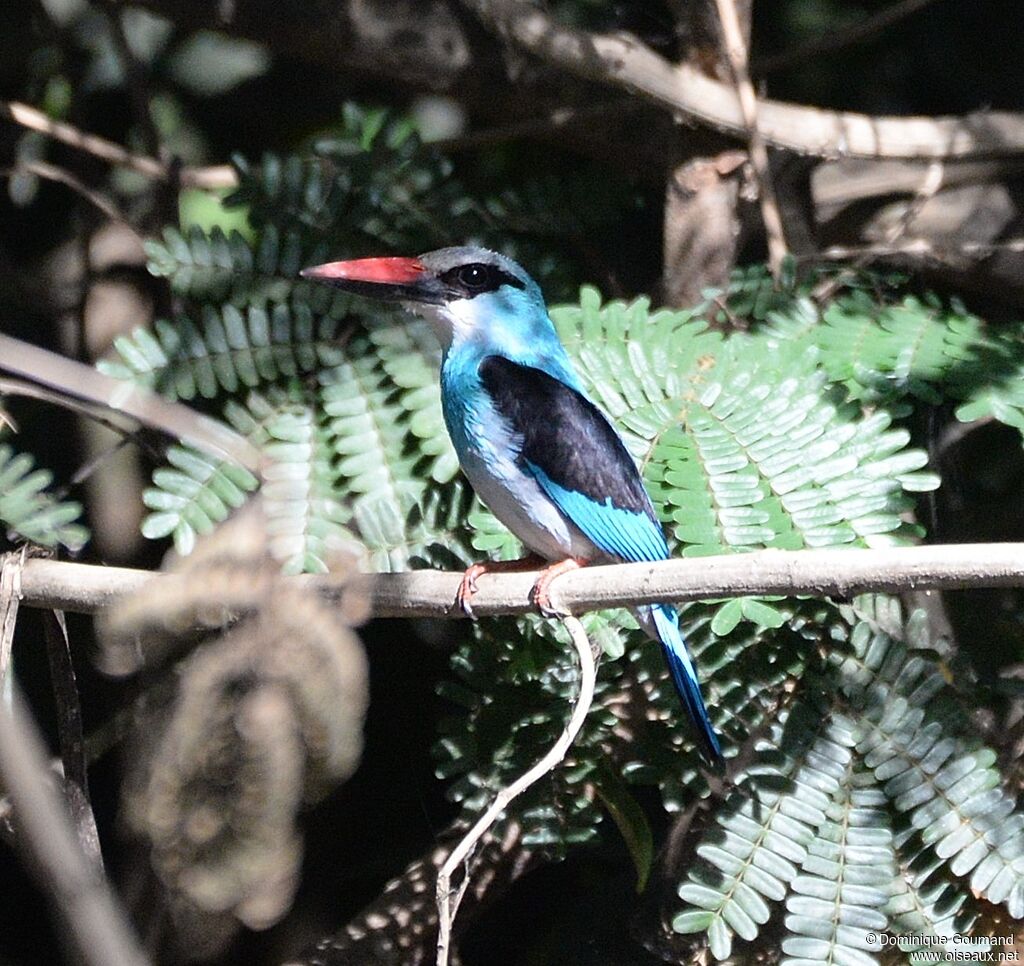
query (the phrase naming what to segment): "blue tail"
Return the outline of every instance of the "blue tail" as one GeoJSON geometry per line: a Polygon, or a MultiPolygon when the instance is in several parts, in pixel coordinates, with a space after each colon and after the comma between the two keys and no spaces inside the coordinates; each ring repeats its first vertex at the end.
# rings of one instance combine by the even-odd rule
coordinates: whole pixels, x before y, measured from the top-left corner
{"type": "Polygon", "coordinates": [[[662,645],[674,685],[690,717],[701,754],[709,764],[719,769],[724,762],[719,743],[705,706],[695,670],[678,626],[678,618],[675,610],[667,605],[655,605],[650,608],[650,614],[658,639],[662,645]]]}

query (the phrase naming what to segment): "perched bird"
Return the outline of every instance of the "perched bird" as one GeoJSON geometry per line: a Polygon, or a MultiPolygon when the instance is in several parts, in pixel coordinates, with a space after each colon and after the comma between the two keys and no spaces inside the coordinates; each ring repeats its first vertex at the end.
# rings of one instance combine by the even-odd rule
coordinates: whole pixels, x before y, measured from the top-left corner
{"type": "MultiPolygon", "coordinates": [[[[331,263],[304,270],[302,275],[372,299],[398,302],[427,319],[442,343],[441,389],[444,418],[462,468],[479,497],[533,554],[521,561],[475,564],[466,571],[457,598],[469,614],[477,577],[483,573],[549,564],[534,587],[534,601],[543,611],[549,607],[549,585],[556,575],[589,563],[662,560],[669,556],[668,546],[635,463],[611,423],[587,397],[551,322],[540,287],[517,263],[497,253],[476,247],[451,247],[418,256],[371,258],[331,263]]],[[[635,609],[644,630],[662,645],[674,684],[692,720],[700,751],[711,764],[721,764],[721,753],[673,607],[655,604],[635,609]]]]}

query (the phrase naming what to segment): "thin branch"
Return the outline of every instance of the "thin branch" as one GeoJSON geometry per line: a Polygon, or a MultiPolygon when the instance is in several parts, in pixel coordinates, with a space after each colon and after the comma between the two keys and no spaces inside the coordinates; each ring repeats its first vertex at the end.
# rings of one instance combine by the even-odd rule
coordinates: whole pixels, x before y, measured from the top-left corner
{"type": "MultiPolygon", "coordinates": [[[[436,946],[437,911],[432,891],[437,873],[450,851],[451,844],[467,833],[468,822],[460,818],[437,836],[438,842],[385,885],[378,896],[345,926],[287,962],[284,966],[350,966],[354,963],[392,963],[400,960],[403,966],[417,966],[433,960],[436,946]]],[[[457,932],[464,930],[470,920],[506,893],[518,879],[546,860],[542,854],[523,844],[523,830],[517,821],[511,819],[503,823],[500,836],[490,833],[481,841],[474,866],[474,875],[459,917],[457,932]]]]}
{"type": "MultiPolygon", "coordinates": [[[[487,28],[545,61],[583,77],[627,90],[669,110],[729,132],[743,134],[747,127],[733,87],[706,76],[689,63],[674,65],[628,34],[595,34],[561,25],[527,0],[461,0],[487,28]]],[[[811,155],[877,158],[969,159],[1024,154],[1024,113],[983,111],[956,117],[892,117],[833,111],[763,99],[757,101],[758,129],[768,144],[811,155]]]]}
{"type": "Polygon", "coordinates": [[[858,44],[874,37],[934,2],[936,0],[901,0],[869,17],[860,17],[848,27],[819,34],[775,54],[755,59],[751,68],[753,73],[760,76],[805,63],[809,60],[858,44]]]}
{"type": "MultiPolygon", "coordinates": [[[[953,589],[1024,586],[1024,544],[1018,543],[932,545],[896,548],[783,551],[774,550],[642,563],[587,567],[558,577],[559,597],[574,613],[659,602],[671,603],[751,595],[847,596],[864,592],[900,592],[910,589],[953,589]]],[[[21,578],[22,601],[26,606],[53,608],[79,613],[93,613],[146,586],[150,581],[178,579],[151,571],[89,565],[35,558],[26,561],[21,578]]],[[[367,575],[358,581],[374,617],[433,617],[459,619],[465,616],[453,605],[462,573],[435,571],[367,575]]],[[[474,599],[474,612],[481,617],[533,613],[529,595],[539,573],[484,574],[474,599]]],[[[329,575],[299,577],[332,598],[343,591],[329,575]]]]}
{"type": "Polygon", "coordinates": [[[144,425],[161,431],[219,456],[225,456],[254,472],[258,467],[259,453],[246,439],[226,425],[203,415],[188,407],[164,399],[144,387],[108,376],[84,364],[0,333],[0,368],[56,390],[60,393],[126,415],[144,425]]]}
{"type": "Polygon", "coordinates": [[[726,55],[731,68],[744,121],[747,130],[750,160],[757,180],[760,206],[767,237],[770,270],[775,278],[779,277],[787,249],[781,216],[770,172],[766,143],[758,127],[758,107],[757,98],[747,70],[748,52],[734,0],[716,0],[726,55]]]}
{"type": "Polygon", "coordinates": [[[41,161],[20,162],[12,167],[0,169],[0,176],[11,177],[22,172],[27,172],[39,178],[64,185],[93,205],[106,217],[130,229],[135,235],[139,234],[125,216],[107,197],[91,188],[71,173],[55,165],[41,161]]]}
{"type": "Polygon", "coordinates": [[[0,775],[14,802],[18,840],[32,856],[34,867],[57,912],[65,920],[78,959],[89,966],[144,966],[147,960],[104,878],[96,873],[83,854],[74,831],[54,789],[44,745],[26,710],[19,691],[15,689],[10,705],[0,710],[0,775]]]}
{"type": "Polygon", "coordinates": [[[57,724],[61,757],[65,778],[87,789],[87,774],[82,716],[65,617],[62,611],[52,610],[46,616],[44,626],[51,675],[57,710],[57,724]]]}
{"type": "Polygon", "coordinates": [[[890,244],[882,242],[865,245],[846,246],[836,245],[819,251],[796,256],[798,260],[814,262],[819,260],[846,261],[863,259],[867,262],[884,257],[905,257],[931,259],[940,262],[963,257],[982,259],[998,253],[1024,253],[1024,238],[1015,238],[990,242],[964,242],[951,246],[939,246],[928,239],[919,237],[907,241],[890,244]]]}
{"type": "Polygon", "coordinates": [[[110,415],[117,415],[116,411],[112,413],[109,407],[95,405],[70,397],[64,393],[18,379],[11,379],[0,376],[0,396],[10,396],[28,398],[52,404],[76,413],[85,418],[90,419],[126,440],[132,439],[137,431],[119,424],[115,419],[111,419],[110,415]]]}
{"type": "Polygon", "coordinates": [[[5,702],[9,696],[9,676],[11,672],[11,659],[14,633],[19,609],[22,598],[21,583],[22,572],[26,556],[26,549],[0,555],[0,703],[5,702]]]}
{"type": "Polygon", "coordinates": [[[548,752],[520,777],[498,792],[491,804],[466,835],[451,852],[438,873],[436,893],[438,908],[437,966],[448,966],[451,940],[451,928],[462,897],[469,884],[468,862],[477,844],[512,801],[561,763],[582,727],[592,703],[596,678],[596,660],[592,646],[582,625],[575,617],[567,614],[559,618],[571,636],[580,666],[580,687],[569,720],[563,732],[548,752]],[[451,887],[452,877],[463,864],[467,866],[462,880],[454,893],[451,887]]]}
{"type": "MultiPolygon", "coordinates": [[[[820,208],[836,208],[867,199],[889,196],[917,195],[933,176],[933,162],[848,160],[841,162],[818,165],[814,177],[813,192],[815,205],[820,208]]],[[[994,159],[985,161],[965,162],[943,165],[942,179],[939,190],[966,185],[983,184],[1014,179],[1024,173],[1024,163],[1019,159],[994,159]]]]}
{"type": "Polygon", "coordinates": [[[85,858],[91,863],[98,874],[102,875],[104,867],[97,826],[89,797],[87,761],[82,712],[65,617],[62,611],[49,611],[44,616],[43,621],[52,688],[54,694],[65,802],[85,858]]]}
{"type": "Polygon", "coordinates": [[[154,158],[130,152],[120,145],[105,138],[82,131],[70,124],[52,119],[37,109],[22,103],[0,101],[0,115],[25,128],[42,133],[62,143],[106,162],[127,168],[151,179],[167,182],[176,181],[184,186],[206,189],[232,188],[237,186],[237,175],[233,168],[227,165],[195,168],[185,167],[176,172],[174,167],[154,158]]]}
{"type": "Polygon", "coordinates": [[[535,138],[540,139],[561,133],[567,134],[571,129],[605,123],[613,118],[617,120],[643,109],[643,105],[630,98],[620,98],[580,107],[562,107],[552,111],[546,116],[529,118],[472,131],[431,142],[432,146],[448,154],[505,144],[512,141],[535,138]]]}
{"type": "MultiPolygon", "coordinates": [[[[942,187],[944,178],[944,163],[937,160],[930,163],[926,176],[914,197],[896,221],[886,231],[880,247],[868,246],[864,252],[852,260],[850,269],[856,271],[865,268],[878,258],[884,257],[882,249],[891,249],[900,244],[913,223],[924,207],[942,187]]],[[[823,304],[831,298],[841,284],[840,276],[826,279],[814,289],[813,297],[819,304],[823,304]]]]}

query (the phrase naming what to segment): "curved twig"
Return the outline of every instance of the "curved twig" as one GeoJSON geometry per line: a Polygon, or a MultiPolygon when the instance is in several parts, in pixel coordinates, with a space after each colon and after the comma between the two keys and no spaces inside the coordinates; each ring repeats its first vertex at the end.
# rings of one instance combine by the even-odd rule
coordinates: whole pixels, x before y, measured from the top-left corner
{"type": "Polygon", "coordinates": [[[582,727],[593,700],[596,677],[596,658],[593,648],[580,621],[568,613],[558,617],[571,636],[580,666],[580,689],[564,731],[548,752],[520,777],[498,792],[493,802],[451,852],[438,873],[436,889],[438,912],[437,966],[446,966],[449,962],[452,923],[470,879],[469,860],[477,844],[511,802],[538,780],[551,771],[563,760],[582,727]],[[465,865],[464,876],[453,892],[452,879],[459,867],[465,865]]]}
{"type": "Polygon", "coordinates": [[[11,701],[0,712],[0,775],[14,802],[19,839],[33,858],[35,872],[53,901],[55,910],[67,924],[70,939],[79,961],[90,966],[142,966],[149,961],[131,931],[126,918],[103,878],[86,859],[53,785],[42,739],[30,718],[18,689],[14,686],[11,701]]]}
{"type": "Polygon", "coordinates": [[[151,179],[163,181],[177,180],[183,186],[207,189],[231,188],[237,186],[237,174],[231,166],[224,165],[202,168],[185,167],[179,171],[157,159],[132,153],[118,144],[100,136],[81,131],[72,125],[52,119],[38,109],[22,103],[0,101],[0,114],[22,127],[39,132],[58,141],[109,163],[128,168],[151,179]]]}

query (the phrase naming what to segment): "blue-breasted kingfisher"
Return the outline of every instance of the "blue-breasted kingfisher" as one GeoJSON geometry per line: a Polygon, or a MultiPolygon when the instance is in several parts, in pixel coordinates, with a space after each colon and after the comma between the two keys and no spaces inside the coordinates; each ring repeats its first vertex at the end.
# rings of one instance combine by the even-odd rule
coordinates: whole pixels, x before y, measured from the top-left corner
{"type": "MultiPolygon", "coordinates": [[[[441,395],[445,422],[462,468],[477,495],[530,552],[523,560],[474,564],[465,572],[456,600],[471,615],[471,600],[481,573],[546,565],[534,587],[533,600],[543,612],[550,608],[549,585],[557,575],[585,564],[668,559],[670,550],[636,465],[612,424],[586,394],[550,319],[540,287],[519,264],[500,254],[477,247],[449,247],[415,257],[381,257],[329,263],[304,270],[302,275],[362,296],[402,304],[428,321],[442,344],[441,395]]],[[[704,703],[696,673],[679,628],[677,611],[667,604],[638,606],[634,612],[646,633],[662,645],[672,679],[691,720],[701,754],[712,766],[721,766],[721,750],[704,703]]]]}

